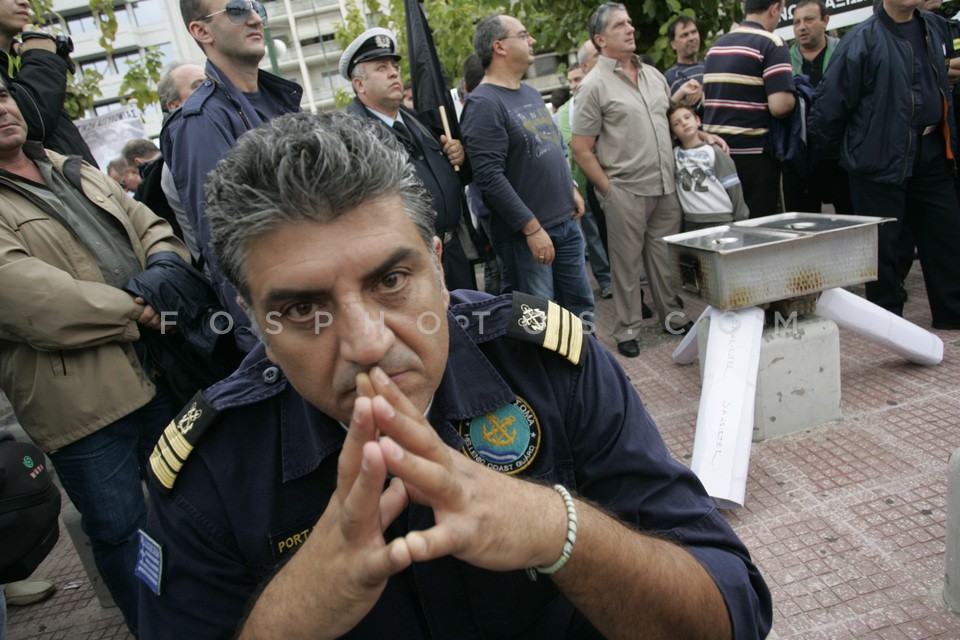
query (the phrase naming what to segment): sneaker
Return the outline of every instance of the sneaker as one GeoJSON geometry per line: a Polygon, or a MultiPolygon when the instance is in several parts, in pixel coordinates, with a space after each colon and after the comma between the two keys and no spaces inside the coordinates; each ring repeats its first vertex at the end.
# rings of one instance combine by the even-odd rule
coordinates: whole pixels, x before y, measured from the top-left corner
{"type": "Polygon", "coordinates": [[[640,352],[637,340],[627,340],[629,341],[619,342],[617,345],[618,352],[622,355],[629,358],[633,358],[638,356],[640,352]]]}
{"type": "Polygon", "coordinates": [[[51,582],[43,580],[24,580],[5,584],[4,591],[7,605],[14,606],[22,606],[32,604],[43,601],[51,596],[55,590],[55,585],[51,582]]]}
{"type": "Polygon", "coordinates": [[[606,299],[612,298],[613,294],[612,289],[612,285],[609,284],[601,288],[600,297],[606,299]]]}

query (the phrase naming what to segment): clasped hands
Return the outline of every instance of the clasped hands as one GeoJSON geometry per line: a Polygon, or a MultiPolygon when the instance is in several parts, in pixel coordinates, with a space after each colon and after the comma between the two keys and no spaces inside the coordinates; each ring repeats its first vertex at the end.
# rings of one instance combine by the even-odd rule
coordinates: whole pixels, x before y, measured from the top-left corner
{"type": "Polygon", "coordinates": [[[307,542],[297,555],[310,554],[338,587],[327,592],[324,607],[335,620],[326,620],[325,630],[339,634],[355,626],[375,604],[390,577],[414,563],[451,555],[476,566],[492,570],[511,570],[550,564],[560,556],[566,528],[565,507],[550,488],[505,476],[476,463],[446,445],[416,408],[382,370],[375,368],[368,374],[357,375],[357,398],[345,442],[339,458],[336,490],[307,542]],[[412,502],[433,508],[435,525],[427,530],[412,531],[387,543],[383,536],[386,529],[412,502]],[[385,490],[388,474],[393,476],[385,490]]]}

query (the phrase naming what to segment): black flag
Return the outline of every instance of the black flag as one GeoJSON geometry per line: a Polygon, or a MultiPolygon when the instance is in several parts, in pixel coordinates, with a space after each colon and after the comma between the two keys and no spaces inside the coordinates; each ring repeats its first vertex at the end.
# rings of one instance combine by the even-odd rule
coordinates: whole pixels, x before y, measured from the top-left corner
{"type": "Polygon", "coordinates": [[[440,114],[440,106],[444,107],[453,139],[461,139],[459,124],[457,120],[455,107],[449,86],[444,76],[436,51],[431,31],[418,1],[414,0],[404,0],[408,51],[415,109],[419,120],[433,129],[438,135],[444,132],[440,114]]]}

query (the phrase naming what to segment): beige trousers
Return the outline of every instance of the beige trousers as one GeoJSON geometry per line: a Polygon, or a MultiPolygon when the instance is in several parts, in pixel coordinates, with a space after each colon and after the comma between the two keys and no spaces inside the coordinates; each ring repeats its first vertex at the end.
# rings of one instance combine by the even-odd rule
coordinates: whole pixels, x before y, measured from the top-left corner
{"type": "Polygon", "coordinates": [[[613,337],[618,343],[638,338],[642,321],[640,273],[646,271],[655,309],[660,323],[669,322],[671,328],[679,328],[689,321],[676,301],[676,291],[670,282],[671,273],[666,243],[661,238],[679,231],[683,215],[675,193],[661,196],[638,196],[611,184],[606,195],[601,200],[606,217],[615,314],[613,337]]]}

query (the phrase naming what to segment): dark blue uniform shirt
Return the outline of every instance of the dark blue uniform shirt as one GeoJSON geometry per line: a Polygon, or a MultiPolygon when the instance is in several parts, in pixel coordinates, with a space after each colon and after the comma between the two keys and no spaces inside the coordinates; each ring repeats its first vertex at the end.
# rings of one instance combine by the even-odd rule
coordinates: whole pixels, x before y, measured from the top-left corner
{"type": "MultiPolygon", "coordinates": [[[[450,310],[449,360],[428,418],[446,444],[500,470],[547,483],[560,483],[642,530],[674,541],[689,550],[713,577],[727,603],[735,639],[765,637],[771,625],[771,595],[743,545],[718,512],[691,470],[672,459],[632,385],[612,356],[592,338],[586,338],[578,366],[544,346],[506,336],[508,328],[521,317],[518,302],[458,290],[450,310]]],[[[204,392],[204,400],[219,414],[183,467],[171,492],[151,485],[151,507],[147,532],[162,547],[163,563],[159,597],[145,587],[141,589],[141,638],[146,639],[231,638],[258,588],[307,537],[335,488],[337,461],[345,435],[344,427],[309,405],[263,355],[262,348],[249,355],[244,369],[204,392]]],[[[367,638],[426,638],[460,640],[475,638],[588,638],[600,636],[545,577],[531,583],[522,570],[502,572],[483,570],[449,557],[416,564],[390,579],[381,599],[348,637],[367,638]]],[[[387,538],[433,525],[432,510],[414,504],[386,531],[387,538]]]]}

